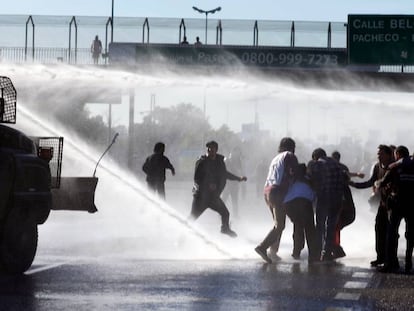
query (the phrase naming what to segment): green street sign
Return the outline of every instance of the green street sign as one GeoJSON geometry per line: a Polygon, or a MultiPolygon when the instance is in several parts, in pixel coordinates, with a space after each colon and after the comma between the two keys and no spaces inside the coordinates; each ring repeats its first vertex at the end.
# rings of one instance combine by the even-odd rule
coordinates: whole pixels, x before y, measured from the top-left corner
{"type": "Polygon", "coordinates": [[[354,64],[367,65],[414,65],[414,15],[348,15],[348,61],[350,65],[354,64]]]}

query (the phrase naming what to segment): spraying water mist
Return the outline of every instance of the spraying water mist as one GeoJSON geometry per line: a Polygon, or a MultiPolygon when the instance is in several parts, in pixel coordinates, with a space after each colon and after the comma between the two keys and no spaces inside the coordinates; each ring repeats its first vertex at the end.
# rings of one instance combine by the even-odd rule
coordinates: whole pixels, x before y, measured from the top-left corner
{"type": "MultiPolygon", "coordinates": [[[[63,176],[80,175],[91,176],[97,160],[104,149],[101,145],[91,146],[81,141],[63,122],[57,123],[53,116],[56,111],[70,111],[74,102],[112,101],[115,95],[121,103],[113,109],[115,125],[127,125],[128,109],[124,96],[133,88],[135,95],[135,123],[142,119],[141,111],[146,111],[152,94],[156,95],[156,104],[163,107],[173,106],[183,102],[190,103],[201,108],[213,126],[217,128],[226,123],[234,132],[242,132],[243,125],[255,123],[263,133],[277,139],[289,135],[299,142],[297,153],[300,162],[308,162],[312,149],[322,146],[329,153],[336,149],[342,153],[342,161],[355,170],[365,170],[366,175],[375,158],[376,146],[382,143],[414,146],[412,138],[407,135],[412,111],[410,94],[356,91],[329,90],[298,87],[293,83],[245,72],[242,77],[238,74],[204,76],[182,72],[178,74],[164,71],[147,74],[96,68],[78,68],[67,66],[46,67],[41,65],[18,66],[4,64],[2,73],[13,80],[19,95],[17,127],[35,135],[61,135],[65,137],[63,176]],[[350,145],[359,149],[349,149],[350,145]]],[[[95,174],[100,178],[96,194],[96,203],[99,215],[72,214],[55,211],[51,216],[52,221],[40,228],[40,244],[47,248],[63,241],[70,247],[77,249],[84,255],[128,256],[147,259],[203,259],[256,258],[253,249],[271,227],[271,221],[262,198],[245,199],[244,216],[231,220],[240,237],[235,241],[219,235],[219,220],[216,215],[207,214],[204,221],[194,224],[187,223],[191,197],[190,188],[171,206],[157,199],[129,172],[117,165],[115,159],[105,158],[95,174]]],[[[369,249],[373,251],[373,214],[368,211],[366,200],[369,193],[359,192],[356,197],[358,220],[343,233],[343,243],[349,258],[369,249]],[[368,237],[359,243],[354,242],[361,233],[368,237]]],[[[270,159],[277,146],[258,146],[250,151],[270,159]]],[[[282,238],[281,253],[290,251],[292,243],[288,229],[282,238]]],[[[101,114],[102,110],[90,108],[91,115],[101,114]]],[[[167,179],[167,203],[168,199],[168,183],[173,181],[167,179]]]]}

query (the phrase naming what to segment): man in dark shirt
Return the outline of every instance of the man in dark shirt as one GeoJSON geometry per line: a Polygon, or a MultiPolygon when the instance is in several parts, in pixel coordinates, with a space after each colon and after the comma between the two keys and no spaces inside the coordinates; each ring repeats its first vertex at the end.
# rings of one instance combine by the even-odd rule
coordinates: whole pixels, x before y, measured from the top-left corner
{"type": "Polygon", "coordinates": [[[228,210],[220,196],[225,186],[227,179],[231,180],[244,181],[248,179],[244,176],[237,176],[227,171],[223,155],[217,153],[218,149],[218,144],[214,141],[210,141],[206,144],[207,150],[207,154],[200,157],[197,161],[195,167],[193,193],[193,199],[191,213],[191,218],[195,220],[208,208],[210,208],[220,214],[222,223],[221,229],[221,233],[229,235],[231,237],[236,237],[237,235],[234,231],[230,229],[229,220],[230,215],[228,210]]]}
{"type": "Polygon", "coordinates": [[[333,254],[334,248],[335,229],[337,225],[341,209],[346,181],[345,174],[339,165],[337,161],[327,156],[323,149],[319,148],[314,150],[312,157],[313,163],[309,167],[311,182],[316,192],[317,199],[316,214],[316,225],[318,237],[319,248],[321,251],[321,260],[332,260],[335,258],[333,254]]]}
{"type": "Polygon", "coordinates": [[[346,183],[345,185],[343,199],[338,221],[335,232],[335,238],[334,245],[333,254],[335,258],[340,258],[346,256],[346,254],[343,249],[340,243],[341,230],[346,226],[350,225],[355,219],[355,207],[354,202],[352,197],[352,193],[348,185],[351,177],[357,177],[364,178],[365,175],[363,173],[355,172],[350,172],[348,167],[340,161],[342,155],[337,151],[333,151],[331,157],[336,160],[343,172],[346,179],[346,183]]]}
{"type": "Polygon", "coordinates": [[[173,175],[175,175],[175,170],[170,161],[164,154],[165,148],[165,144],[161,142],[157,142],[154,147],[154,153],[147,158],[142,168],[147,175],[146,180],[149,188],[155,192],[161,197],[165,200],[165,185],[166,175],[165,173],[166,169],[170,169],[173,175]]]}
{"type": "Polygon", "coordinates": [[[406,229],[405,235],[407,243],[405,262],[405,269],[406,273],[410,273],[412,268],[412,256],[414,244],[414,225],[413,221],[414,193],[414,160],[410,158],[408,148],[404,146],[398,146],[395,151],[395,155],[396,161],[390,165],[390,169],[379,183],[380,188],[385,187],[391,189],[392,194],[388,199],[387,209],[389,221],[385,262],[384,266],[378,269],[382,272],[395,272],[399,270],[399,263],[397,255],[399,234],[399,227],[402,219],[405,219],[406,229]]]}
{"type": "Polygon", "coordinates": [[[389,192],[389,188],[385,187],[381,189],[375,186],[376,181],[382,179],[387,171],[388,167],[393,161],[393,151],[388,145],[379,145],[377,154],[378,158],[378,161],[373,168],[371,176],[367,181],[358,183],[350,181],[349,185],[358,189],[364,189],[372,187],[374,188],[374,193],[379,193],[380,200],[375,220],[375,247],[377,255],[377,258],[369,263],[374,267],[378,266],[385,263],[386,251],[386,244],[388,221],[388,216],[386,207],[386,203],[389,192]]]}

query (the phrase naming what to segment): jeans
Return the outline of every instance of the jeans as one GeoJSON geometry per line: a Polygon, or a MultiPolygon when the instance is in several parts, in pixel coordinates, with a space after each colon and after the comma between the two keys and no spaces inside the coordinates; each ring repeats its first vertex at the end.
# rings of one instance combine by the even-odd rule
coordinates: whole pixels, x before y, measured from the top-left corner
{"type": "Polygon", "coordinates": [[[331,254],[333,250],[334,246],[335,236],[335,231],[338,221],[341,208],[342,198],[342,193],[326,193],[318,194],[317,198],[316,215],[317,243],[318,250],[322,251],[326,254],[331,254]]]}

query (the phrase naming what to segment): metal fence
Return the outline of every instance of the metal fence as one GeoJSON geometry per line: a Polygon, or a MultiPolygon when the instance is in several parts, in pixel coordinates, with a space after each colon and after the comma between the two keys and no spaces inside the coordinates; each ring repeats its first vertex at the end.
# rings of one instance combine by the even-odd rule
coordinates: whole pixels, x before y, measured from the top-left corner
{"type": "MultiPolygon", "coordinates": [[[[208,44],[221,45],[240,45],[293,47],[346,48],[347,27],[346,23],[339,22],[247,20],[225,20],[211,19],[207,25],[203,19],[155,18],[129,17],[116,17],[113,21],[114,27],[110,17],[70,16],[44,16],[0,15],[0,61],[16,63],[23,63],[27,62],[49,64],[63,63],[68,64],[91,65],[93,61],[90,49],[91,40],[98,34],[103,44],[103,56],[107,56],[109,41],[112,36],[116,42],[156,43],[177,44],[186,36],[190,42],[198,35],[202,40],[204,32],[208,44]]],[[[380,71],[395,72],[414,72],[413,66],[391,66],[381,66],[380,71]]],[[[109,62],[108,57],[100,57],[98,64],[103,65],[109,62]]]]}
{"type": "MultiPolygon", "coordinates": [[[[90,49],[86,48],[73,49],[63,48],[42,48],[26,49],[23,47],[0,47],[0,62],[17,63],[15,64],[26,63],[58,64],[58,63],[85,65],[89,65],[93,64],[93,61],[90,49]]],[[[107,63],[107,58],[103,57],[99,57],[98,65],[103,65],[107,63]]]]}
{"type": "MultiPolygon", "coordinates": [[[[156,18],[126,17],[114,18],[113,25],[111,18],[104,17],[70,16],[42,16],[0,15],[0,46],[2,59],[13,62],[34,61],[44,63],[53,63],[60,62],[82,64],[90,64],[92,61],[88,51],[92,40],[98,34],[103,44],[104,56],[108,50],[109,42],[113,36],[115,42],[158,43],[177,44],[186,36],[191,44],[198,35],[204,44],[225,45],[250,45],[304,47],[346,47],[346,26],[342,23],[295,21],[221,20],[211,19],[207,25],[203,19],[156,18]]],[[[107,60],[103,58],[99,63],[104,64],[107,60]]]]}

